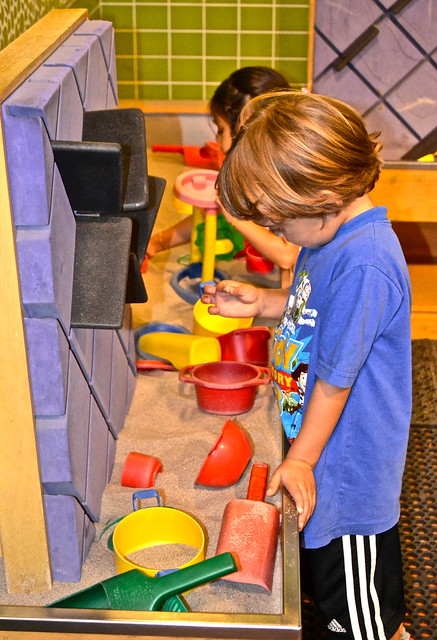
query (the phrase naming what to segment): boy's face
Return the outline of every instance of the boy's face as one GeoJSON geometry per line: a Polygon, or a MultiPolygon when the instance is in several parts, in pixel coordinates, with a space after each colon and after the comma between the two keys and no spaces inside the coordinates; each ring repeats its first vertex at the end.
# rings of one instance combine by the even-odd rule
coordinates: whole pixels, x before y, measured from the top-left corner
{"type": "Polygon", "coordinates": [[[338,228],[344,223],[341,215],[333,215],[325,218],[326,219],[316,218],[300,217],[275,221],[266,218],[260,222],[256,221],[260,225],[266,227],[277,236],[283,237],[290,242],[301,247],[314,248],[322,246],[331,241],[337,232],[338,228]]]}

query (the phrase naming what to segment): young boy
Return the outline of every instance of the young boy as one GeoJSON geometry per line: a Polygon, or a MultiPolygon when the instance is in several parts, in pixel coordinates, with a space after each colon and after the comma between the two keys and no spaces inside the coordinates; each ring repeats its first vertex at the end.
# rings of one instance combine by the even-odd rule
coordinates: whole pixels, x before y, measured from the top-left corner
{"type": "Polygon", "coordinates": [[[290,290],[259,289],[247,283],[228,281],[206,286],[202,301],[211,304],[210,313],[226,316],[281,317],[274,338],[272,365],[273,385],[290,446],[285,460],[273,474],[266,495],[273,495],[282,484],[294,498],[298,512],[302,551],[301,559],[329,637],[350,640],[398,640],[405,611],[403,588],[401,552],[397,527],[402,476],[405,462],[411,411],[410,285],[406,263],[384,207],[374,207],[368,195],[378,178],[381,164],[376,136],[369,135],[360,116],[346,104],[330,98],[298,92],[281,91],[256,98],[246,107],[245,118],[217,180],[220,202],[235,217],[252,220],[302,247],[290,290]],[[296,385],[297,372],[304,372],[304,384],[296,385]],[[301,414],[298,420],[294,419],[297,403],[301,414]]]}

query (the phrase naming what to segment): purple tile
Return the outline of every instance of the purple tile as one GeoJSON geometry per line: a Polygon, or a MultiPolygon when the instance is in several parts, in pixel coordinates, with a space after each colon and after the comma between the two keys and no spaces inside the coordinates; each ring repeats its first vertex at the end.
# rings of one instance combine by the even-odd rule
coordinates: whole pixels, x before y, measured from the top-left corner
{"type": "Polygon", "coordinates": [[[134,374],[136,375],[136,358],[134,334],[132,326],[132,312],[131,305],[126,304],[124,314],[122,327],[116,330],[122,346],[126,354],[130,366],[134,374]]]}
{"type": "Polygon", "coordinates": [[[32,80],[33,75],[38,73],[38,70],[31,75],[29,79],[18,87],[3,103],[3,108],[8,115],[19,117],[38,117],[42,118],[48,132],[50,139],[55,139],[56,135],[60,94],[60,85],[56,83],[35,84],[32,80]]]}
{"type": "Polygon", "coordinates": [[[24,318],[24,324],[26,336],[28,362],[31,384],[34,414],[38,416],[57,416],[65,413],[66,408],[68,369],[70,351],[68,342],[59,322],[55,319],[24,318]]]}
{"type": "Polygon", "coordinates": [[[111,377],[112,347],[113,337],[116,337],[114,330],[104,329],[97,329],[94,331],[93,350],[93,359],[91,383],[91,390],[93,395],[105,417],[108,418],[110,409],[111,377]]]}
{"type": "MultiPolygon", "coordinates": [[[[429,53],[436,47],[437,19],[437,13],[432,2],[411,2],[404,10],[398,14],[397,18],[400,23],[413,38],[429,53]]],[[[391,0],[388,2],[391,6],[391,0]]],[[[434,68],[434,74],[436,73],[434,68]]]]}
{"type": "Polygon", "coordinates": [[[107,450],[107,468],[106,475],[107,483],[110,482],[115,460],[117,440],[114,437],[112,433],[108,429],[107,450]]]}
{"type": "Polygon", "coordinates": [[[89,36],[93,35],[98,37],[107,68],[109,69],[114,38],[113,33],[113,26],[111,22],[102,20],[86,20],[77,28],[72,37],[89,36]]]}
{"type": "Polygon", "coordinates": [[[84,47],[76,46],[77,41],[73,41],[71,37],[61,45],[43,64],[43,66],[65,66],[71,68],[73,71],[78,88],[79,93],[83,102],[85,95],[86,78],[88,63],[88,49],[84,47]]]}
{"type": "Polygon", "coordinates": [[[83,550],[82,561],[85,562],[91,546],[95,538],[96,534],[96,528],[94,524],[89,517],[85,513],[84,523],[83,546],[83,550]]]}
{"type": "Polygon", "coordinates": [[[126,410],[126,414],[128,412],[132,402],[136,386],[136,377],[131,368],[129,366],[127,373],[127,393],[126,410]]]}
{"type": "Polygon", "coordinates": [[[336,59],[338,54],[335,51],[318,33],[314,33],[314,57],[313,78],[315,78],[331,63],[336,59]]]}
{"type": "Polygon", "coordinates": [[[381,133],[379,140],[382,142],[383,146],[380,156],[385,160],[398,160],[417,143],[417,140],[406,127],[403,126],[398,119],[385,105],[378,105],[365,115],[365,120],[367,128],[371,131],[380,131],[381,133]]]}
{"type": "Polygon", "coordinates": [[[117,94],[114,94],[114,91],[112,86],[109,82],[108,86],[107,97],[106,109],[113,109],[117,107],[118,103],[117,94]]]}
{"type": "Polygon", "coordinates": [[[109,81],[106,108],[115,108],[118,104],[117,74],[116,67],[116,59],[115,50],[114,31],[112,23],[104,20],[87,20],[79,27],[71,37],[73,40],[85,36],[94,36],[98,38],[102,51],[106,67],[109,73],[109,81]]]}
{"type": "Polygon", "coordinates": [[[119,340],[114,338],[113,343],[113,348],[111,372],[111,387],[110,408],[108,424],[114,436],[117,437],[124,425],[125,418],[127,413],[127,376],[129,367],[126,355],[119,340]]]}
{"type": "Polygon", "coordinates": [[[394,91],[390,92],[387,98],[388,101],[422,139],[436,126],[437,96],[437,71],[428,61],[424,60],[394,91]],[[434,81],[429,80],[434,77],[434,81]]]}
{"type": "Polygon", "coordinates": [[[136,360],[137,356],[136,352],[135,337],[134,331],[132,330],[129,337],[129,346],[127,355],[129,364],[135,376],[137,375],[136,360]]]}
{"type": "Polygon", "coordinates": [[[113,37],[111,49],[109,68],[109,78],[113,93],[116,104],[118,104],[118,89],[117,78],[116,59],[115,42],[113,37]]]}
{"type": "Polygon", "coordinates": [[[30,78],[30,83],[38,83],[40,91],[46,92],[45,86],[53,84],[59,87],[60,91],[59,100],[59,106],[56,133],[51,139],[68,140],[80,140],[82,135],[83,115],[83,107],[74,73],[72,69],[65,66],[59,67],[41,66],[38,70],[34,72],[30,78]]]}
{"type": "Polygon", "coordinates": [[[55,417],[42,417],[36,418],[36,427],[41,473],[41,479],[46,493],[70,495],[77,497],[80,501],[84,502],[86,498],[86,475],[88,452],[89,415],[90,407],[90,393],[88,385],[72,353],[69,362],[67,406],[65,414],[55,417]]]}
{"type": "Polygon", "coordinates": [[[132,322],[132,312],[131,307],[128,303],[125,306],[123,318],[123,323],[121,328],[116,330],[116,334],[117,333],[124,350],[127,354],[129,347],[129,337],[131,332],[132,322]]]}
{"type": "Polygon", "coordinates": [[[88,519],[84,511],[75,498],[64,495],[44,495],[44,502],[49,551],[53,579],[62,582],[79,582],[81,578],[85,520],[88,519]]]}
{"type": "Polygon", "coordinates": [[[377,92],[383,94],[399,81],[422,60],[422,55],[412,43],[394,26],[390,20],[384,20],[378,25],[379,31],[377,37],[353,60],[353,64],[377,92]],[[382,61],[392,61],[396,60],[396,64],[381,64],[382,61]]]}
{"type": "Polygon", "coordinates": [[[75,241],[75,219],[58,171],[55,166],[52,199],[52,207],[49,225],[30,228],[18,227],[17,232],[17,250],[23,306],[27,317],[54,317],[59,319],[68,334],[70,327],[75,241]]]}
{"type": "Polygon", "coordinates": [[[66,42],[70,45],[70,42],[77,42],[76,46],[80,46],[88,50],[88,62],[84,104],[83,105],[86,111],[105,109],[107,103],[108,83],[109,75],[99,38],[94,35],[77,35],[73,34],[66,42]]]}
{"type": "Polygon", "coordinates": [[[3,120],[13,218],[16,226],[25,225],[47,225],[49,221],[51,204],[54,160],[49,137],[42,118],[38,116],[13,116],[8,113],[8,108],[3,105],[3,120]],[[28,162],[31,155],[32,163],[28,162]]]}
{"type": "Polygon", "coordinates": [[[373,2],[367,3],[364,11],[363,5],[355,0],[341,0],[341,2],[316,2],[316,23],[318,27],[333,44],[341,51],[345,49],[383,13],[373,2]]]}
{"type": "Polygon", "coordinates": [[[379,99],[370,88],[347,67],[338,72],[331,68],[314,83],[313,91],[320,94],[330,96],[343,101],[349,104],[357,110],[361,114],[372,107],[379,99]]]}
{"type": "Polygon", "coordinates": [[[3,105],[3,122],[13,217],[15,225],[48,225],[50,214],[54,160],[49,136],[43,119],[37,115],[11,115],[6,101],[3,105]]]}
{"type": "Polygon", "coordinates": [[[69,340],[71,348],[75,355],[84,374],[91,381],[92,371],[93,345],[94,337],[94,330],[86,328],[71,328],[69,336],[69,340]]]}
{"type": "Polygon", "coordinates": [[[106,485],[107,469],[107,451],[108,429],[106,421],[94,399],[91,397],[90,410],[89,437],[88,450],[88,458],[86,488],[86,499],[84,503],[84,507],[91,520],[95,522],[99,520],[101,509],[101,504],[103,492],[106,485]]]}

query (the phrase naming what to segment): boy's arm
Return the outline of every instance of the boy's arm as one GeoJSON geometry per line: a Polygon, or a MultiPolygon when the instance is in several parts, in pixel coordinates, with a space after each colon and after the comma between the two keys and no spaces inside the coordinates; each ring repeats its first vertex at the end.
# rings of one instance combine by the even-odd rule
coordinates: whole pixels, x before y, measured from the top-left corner
{"type": "Polygon", "coordinates": [[[273,262],[283,269],[294,269],[296,261],[299,251],[299,247],[287,241],[284,237],[276,236],[268,229],[257,224],[250,220],[241,220],[231,216],[222,206],[222,212],[226,219],[231,224],[243,235],[247,242],[265,257],[273,262]]]}
{"type": "Polygon", "coordinates": [[[146,252],[150,259],[157,253],[190,241],[191,235],[193,215],[190,215],[171,226],[152,235],[150,239],[146,252]]]}
{"type": "Polygon", "coordinates": [[[276,470],[272,476],[266,493],[268,497],[274,494],[281,484],[287,489],[295,501],[299,516],[299,530],[302,530],[312,514],[316,503],[316,489],[313,471],[328,440],[335,428],[345,405],[351,389],[334,386],[317,377],[313,390],[309,399],[302,425],[298,435],[292,444],[284,461],[276,470]]]}

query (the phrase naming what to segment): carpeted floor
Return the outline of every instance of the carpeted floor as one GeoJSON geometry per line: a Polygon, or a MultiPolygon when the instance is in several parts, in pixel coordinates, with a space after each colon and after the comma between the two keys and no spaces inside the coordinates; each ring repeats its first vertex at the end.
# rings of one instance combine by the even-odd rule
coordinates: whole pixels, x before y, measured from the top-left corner
{"type": "Polygon", "coordinates": [[[427,426],[432,427],[437,427],[437,340],[413,340],[412,347],[413,373],[413,407],[411,423],[413,427],[427,426]]]}
{"type": "MultiPolygon", "coordinates": [[[[437,640],[437,435],[437,341],[427,340],[413,340],[413,411],[401,502],[400,532],[404,563],[404,576],[407,613],[404,625],[414,640],[437,640]]],[[[313,605],[310,601],[304,600],[302,604],[303,626],[303,640],[323,640],[325,634],[313,605]]]]}
{"type": "Polygon", "coordinates": [[[407,614],[405,625],[415,640],[437,638],[437,469],[437,341],[427,340],[415,340],[413,344],[413,411],[407,459],[403,485],[400,528],[405,568],[405,586],[407,606],[407,614]]]}

